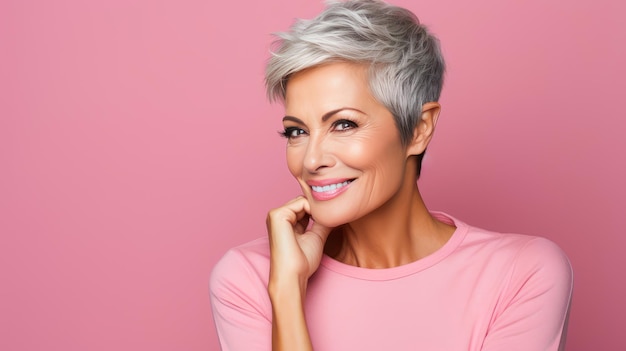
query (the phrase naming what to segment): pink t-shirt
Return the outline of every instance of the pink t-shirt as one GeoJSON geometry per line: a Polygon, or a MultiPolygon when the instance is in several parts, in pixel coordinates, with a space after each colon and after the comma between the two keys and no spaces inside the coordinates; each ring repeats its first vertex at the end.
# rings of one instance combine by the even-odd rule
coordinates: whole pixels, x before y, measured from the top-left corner
{"type": "MultiPolygon", "coordinates": [[[[561,350],[564,344],[567,319],[572,290],[572,272],[568,259],[558,246],[544,238],[513,234],[502,234],[475,228],[442,213],[432,213],[440,220],[452,224],[457,228],[450,240],[435,253],[407,265],[386,269],[369,269],[349,266],[324,255],[318,271],[310,278],[305,304],[306,319],[314,349],[318,351],[377,350],[435,350],[532,351],[561,350]]],[[[214,319],[222,349],[230,351],[271,350],[271,325],[272,311],[267,289],[269,270],[269,244],[265,237],[230,250],[216,265],[211,275],[210,292],[214,319]]]]}

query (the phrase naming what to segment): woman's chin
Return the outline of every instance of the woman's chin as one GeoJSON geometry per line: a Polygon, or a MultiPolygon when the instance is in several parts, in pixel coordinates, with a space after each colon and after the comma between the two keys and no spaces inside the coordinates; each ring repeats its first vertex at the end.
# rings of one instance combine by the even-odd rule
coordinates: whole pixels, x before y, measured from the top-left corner
{"type": "Polygon", "coordinates": [[[328,228],[335,228],[350,222],[350,220],[346,214],[334,213],[329,213],[330,211],[315,209],[314,206],[311,210],[311,217],[316,223],[328,228]]]}

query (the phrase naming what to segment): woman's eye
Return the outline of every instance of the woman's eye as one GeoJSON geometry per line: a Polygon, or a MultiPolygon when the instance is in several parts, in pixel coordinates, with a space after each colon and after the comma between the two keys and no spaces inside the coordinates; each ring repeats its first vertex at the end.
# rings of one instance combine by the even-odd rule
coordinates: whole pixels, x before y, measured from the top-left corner
{"type": "Polygon", "coordinates": [[[340,120],[336,122],[335,122],[334,126],[335,130],[342,131],[351,130],[349,129],[355,128],[357,127],[356,123],[348,120],[340,120]]]}
{"type": "Polygon", "coordinates": [[[294,138],[306,133],[303,129],[295,127],[287,127],[281,134],[286,138],[291,139],[289,138],[294,138]]]}

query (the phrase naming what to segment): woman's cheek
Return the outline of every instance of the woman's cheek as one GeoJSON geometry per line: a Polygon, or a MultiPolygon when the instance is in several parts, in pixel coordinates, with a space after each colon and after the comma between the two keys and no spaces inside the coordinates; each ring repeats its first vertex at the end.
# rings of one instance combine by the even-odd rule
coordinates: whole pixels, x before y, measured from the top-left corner
{"type": "Polygon", "coordinates": [[[373,155],[371,155],[367,145],[368,141],[366,138],[350,138],[352,139],[343,140],[337,143],[335,150],[338,150],[338,158],[347,166],[352,168],[359,169],[364,165],[368,163],[373,155]]]}
{"type": "Polygon", "coordinates": [[[297,178],[301,175],[302,167],[302,157],[301,153],[297,147],[288,146],[286,153],[286,159],[288,168],[290,172],[293,176],[297,178]]]}

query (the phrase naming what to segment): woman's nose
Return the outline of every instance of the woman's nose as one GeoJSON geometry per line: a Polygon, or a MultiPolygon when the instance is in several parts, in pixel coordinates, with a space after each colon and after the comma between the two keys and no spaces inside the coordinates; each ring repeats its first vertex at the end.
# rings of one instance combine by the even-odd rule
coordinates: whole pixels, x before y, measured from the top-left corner
{"type": "Polygon", "coordinates": [[[322,169],[322,168],[331,167],[335,164],[335,159],[329,149],[327,140],[325,143],[324,138],[311,136],[309,139],[304,157],[304,168],[311,173],[315,173],[322,169]]]}

